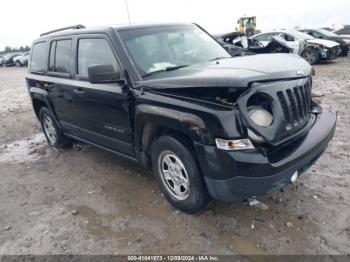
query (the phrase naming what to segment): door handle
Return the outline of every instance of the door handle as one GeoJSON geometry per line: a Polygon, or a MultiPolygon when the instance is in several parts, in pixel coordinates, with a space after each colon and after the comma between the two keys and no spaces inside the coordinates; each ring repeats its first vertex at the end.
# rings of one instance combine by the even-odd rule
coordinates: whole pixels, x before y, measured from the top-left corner
{"type": "Polygon", "coordinates": [[[45,90],[49,90],[54,88],[56,86],[52,83],[46,83],[48,82],[42,84],[44,85],[41,85],[45,88],[47,89],[45,90]]]}
{"type": "Polygon", "coordinates": [[[80,96],[84,95],[85,93],[85,91],[83,90],[78,89],[74,89],[73,91],[75,95],[76,94],[80,96]]]}

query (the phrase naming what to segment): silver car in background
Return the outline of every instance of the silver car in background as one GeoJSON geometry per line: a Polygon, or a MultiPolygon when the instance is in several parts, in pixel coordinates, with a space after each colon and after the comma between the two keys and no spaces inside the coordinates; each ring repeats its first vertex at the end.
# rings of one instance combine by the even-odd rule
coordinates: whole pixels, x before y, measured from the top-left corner
{"type": "Polygon", "coordinates": [[[267,45],[271,40],[272,36],[279,35],[285,40],[289,47],[293,48],[293,53],[297,54],[301,56],[311,64],[315,64],[323,60],[330,60],[336,58],[340,54],[341,50],[340,44],[336,42],[328,40],[322,39],[318,39],[307,34],[294,30],[282,30],[278,31],[268,32],[262,33],[252,36],[252,38],[257,40],[263,44],[263,45],[267,45]]]}

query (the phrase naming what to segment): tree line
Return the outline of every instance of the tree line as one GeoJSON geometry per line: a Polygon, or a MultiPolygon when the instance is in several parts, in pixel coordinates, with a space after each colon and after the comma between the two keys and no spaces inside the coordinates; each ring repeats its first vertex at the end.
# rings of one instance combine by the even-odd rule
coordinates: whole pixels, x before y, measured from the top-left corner
{"type": "Polygon", "coordinates": [[[21,46],[16,48],[8,46],[5,47],[3,51],[0,51],[0,54],[8,53],[17,52],[25,52],[30,51],[30,47],[27,45],[25,46],[21,46]]]}

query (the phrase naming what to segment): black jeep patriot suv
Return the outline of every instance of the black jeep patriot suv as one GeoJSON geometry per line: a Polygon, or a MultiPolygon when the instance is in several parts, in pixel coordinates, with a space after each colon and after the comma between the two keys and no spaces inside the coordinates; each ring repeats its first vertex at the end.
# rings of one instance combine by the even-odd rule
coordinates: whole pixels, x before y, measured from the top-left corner
{"type": "Polygon", "coordinates": [[[251,196],[275,191],[296,180],[325,150],[334,133],[337,116],[321,109],[311,98],[312,80],[312,67],[300,57],[290,54],[268,54],[233,58],[205,31],[195,24],[164,24],[87,29],[80,25],[44,33],[33,43],[28,74],[26,80],[35,113],[40,121],[49,145],[56,147],[68,146],[72,140],[84,142],[107,150],[151,169],[163,193],[172,205],[186,213],[194,213],[204,208],[212,198],[229,202],[251,196]]]}

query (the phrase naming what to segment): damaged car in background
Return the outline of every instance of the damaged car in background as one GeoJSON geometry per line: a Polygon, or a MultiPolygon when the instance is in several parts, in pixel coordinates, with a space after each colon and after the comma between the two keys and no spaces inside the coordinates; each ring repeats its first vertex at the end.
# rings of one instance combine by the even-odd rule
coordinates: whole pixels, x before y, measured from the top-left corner
{"type": "Polygon", "coordinates": [[[350,51],[350,43],[349,38],[348,38],[344,36],[338,35],[334,33],[324,29],[302,29],[298,31],[300,31],[308,34],[316,38],[330,40],[339,43],[341,47],[341,52],[340,54],[344,56],[347,56],[349,51],[350,51]]]}
{"type": "Polygon", "coordinates": [[[273,36],[267,45],[264,45],[254,38],[248,37],[242,33],[234,32],[228,34],[215,36],[218,42],[224,46],[224,48],[228,50],[231,55],[236,56],[237,52],[240,55],[265,54],[264,53],[293,53],[293,48],[289,46],[287,42],[279,36],[273,36]]]}
{"type": "Polygon", "coordinates": [[[280,31],[267,32],[255,35],[252,38],[257,40],[265,46],[268,45],[272,37],[278,35],[285,39],[289,46],[293,49],[293,53],[298,54],[302,57],[308,62],[312,65],[317,63],[323,60],[331,60],[336,58],[341,52],[341,47],[339,43],[332,41],[324,39],[319,39],[302,32],[295,30],[282,30],[280,31]]]}
{"type": "Polygon", "coordinates": [[[121,27],[108,27],[96,29],[87,29],[80,25],[45,33],[33,43],[26,81],[34,109],[49,144],[54,147],[67,147],[75,140],[94,145],[139,164],[152,172],[162,192],[171,204],[184,212],[193,214],[205,208],[212,198],[228,202],[275,191],[297,180],[323,153],[334,134],[336,123],[336,115],[323,110],[312,98],[312,67],[303,59],[293,54],[261,54],[249,56],[233,57],[206,31],[194,24],[150,24],[121,27]],[[63,49],[65,56],[59,58],[63,49]]]}

